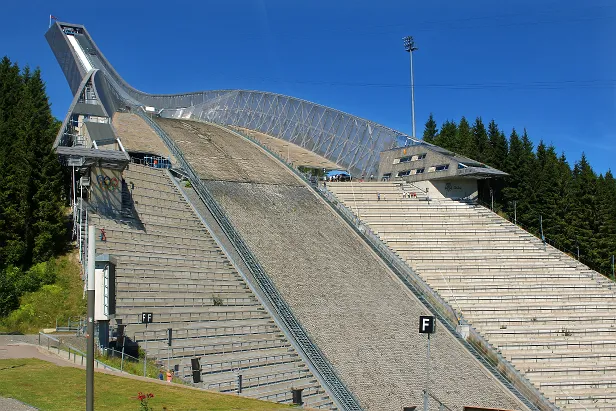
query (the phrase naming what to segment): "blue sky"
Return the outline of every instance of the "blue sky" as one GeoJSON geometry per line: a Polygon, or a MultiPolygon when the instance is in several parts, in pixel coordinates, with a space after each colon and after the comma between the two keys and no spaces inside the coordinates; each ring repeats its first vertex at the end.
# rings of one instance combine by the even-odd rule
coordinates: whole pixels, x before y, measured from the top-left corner
{"type": "Polygon", "coordinates": [[[24,64],[41,67],[56,117],[63,118],[71,99],[70,90],[43,36],[51,13],[63,21],[84,24],[108,59],[130,84],[150,93],[172,93],[210,89],[242,88],[277,92],[327,105],[383,124],[410,134],[409,55],[403,51],[402,36],[413,35],[420,49],[414,55],[415,70],[417,135],[421,134],[430,111],[439,123],[447,119],[482,117],[486,123],[493,117],[505,132],[526,127],[533,142],[553,143],[573,164],[584,151],[597,172],[616,171],[612,159],[616,154],[616,57],[613,44],[616,37],[616,3],[610,0],[569,1],[544,0],[478,1],[382,1],[344,0],[330,1],[232,0],[170,3],[154,0],[147,2],[90,2],[46,1],[10,2],[2,5],[3,23],[0,27],[0,54],[24,64]]]}

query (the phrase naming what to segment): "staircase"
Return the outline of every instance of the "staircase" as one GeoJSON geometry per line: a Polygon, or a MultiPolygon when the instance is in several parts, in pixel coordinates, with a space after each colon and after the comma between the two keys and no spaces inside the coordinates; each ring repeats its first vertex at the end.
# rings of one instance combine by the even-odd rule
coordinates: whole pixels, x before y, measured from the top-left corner
{"type": "Polygon", "coordinates": [[[148,356],[155,358],[165,367],[179,366],[179,377],[191,380],[191,358],[200,357],[202,380],[200,387],[226,392],[238,392],[238,375],[242,376],[241,394],[258,399],[289,403],[292,399],[291,388],[302,388],[305,403],[312,408],[334,409],[333,404],[270,316],[262,306],[175,187],[166,171],[132,164],[124,174],[122,201],[122,221],[110,220],[93,214],[91,218],[97,229],[105,228],[106,241],[97,240],[97,254],[108,253],[117,258],[116,277],[116,318],[126,325],[125,334],[147,350],[148,356]],[[153,312],[155,322],[146,326],[139,323],[141,312],[153,312]],[[172,347],[167,346],[167,328],[173,329],[172,347]]]}
{"type": "Polygon", "coordinates": [[[328,184],[328,188],[419,275],[467,320],[546,396],[562,409],[587,409],[616,410],[616,293],[612,282],[561,252],[544,244],[535,237],[481,206],[445,199],[427,201],[390,196],[376,200],[376,192],[395,192],[394,182],[389,188],[380,183],[344,184],[328,184]]]}

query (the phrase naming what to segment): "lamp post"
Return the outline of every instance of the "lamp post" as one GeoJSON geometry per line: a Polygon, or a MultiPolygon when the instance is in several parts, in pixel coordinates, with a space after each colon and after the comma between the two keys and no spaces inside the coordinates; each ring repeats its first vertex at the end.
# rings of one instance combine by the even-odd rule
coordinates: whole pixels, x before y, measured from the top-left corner
{"type": "Polygon", "coordinates": [[[409,52],[410,56],[410,68],[411,90],[411,109],[412,127],[412,131],[413,137],[416,137],[415,126],[414,100],[414,86],[413,63],[413,51],[419,50],[418,49],[415,44],[414,40],[412,36],[407,36],[403,38],[404,43],[405,51],[409,52]]]}
{"type": "Polygon", "coordinates": [[[88,252],[87,275],[87,346],[86,379],[86,411],[94,411],[94,327],[95,305],[95,262],[96,256],[95,252],[96,242],[94,224],[88,227],[88,252]]]}

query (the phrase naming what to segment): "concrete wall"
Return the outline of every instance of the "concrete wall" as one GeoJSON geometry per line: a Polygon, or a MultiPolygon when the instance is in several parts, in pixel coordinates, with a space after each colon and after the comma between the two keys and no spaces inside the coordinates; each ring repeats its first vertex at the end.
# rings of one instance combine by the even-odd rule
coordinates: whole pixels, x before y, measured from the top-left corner
{"type": "Polygon", "coordinates": [[[120,171],[99,167],[92,167],[91,171],[90,200],[91,205],[100,213],[105,214],[115,214],[120,212],[122,203],[121,197],[122,189],[122,176],[120,171]]]}
{"type": "Polygon", "coordinates": [[[448,177],[454,176],[457,171],[458,163],[450,157],[428,149],[427,146],[417,145],[385,151],[380,153],[380,158],[378,174],[378,178],[382,179],[385,174],[391,173],[390,180],[411,181],[419,181],[428,179],[448,177]],[[416,170],[418,169],[424,169],[423,173],[419,174],[413,174],[403,177],[397,177],[398,173],[407,170],[416,170]],[[402,158],[422,154],[426,154],[425,158],[407,162],[398,162],[402,158]],[[431,171],[431,167],[448,164],[449,168],[443,171],[431,171]]]}
{"type": "Polygon", "coordinates": [[[428,194],[430,198],[437,199],[447,198],[456,199],[465,199],[474,200],[477,198],[478,194],[477,180],[465,178],[446,178],[443,179],[413,182],[411,187],[415,187],[417,191],[421,191],[428,194]]]}
{"type": "Polygon", "coordinates": [[[450,179],[446,179],[432,180],[431,182],[435,189],[431,191],[431,195],[436,196],[437,194],[445,198],[458,199],[468,199],[473,200],[477,199],[478,193],[477,180],[473,179],[455,178],[450,179]]]}

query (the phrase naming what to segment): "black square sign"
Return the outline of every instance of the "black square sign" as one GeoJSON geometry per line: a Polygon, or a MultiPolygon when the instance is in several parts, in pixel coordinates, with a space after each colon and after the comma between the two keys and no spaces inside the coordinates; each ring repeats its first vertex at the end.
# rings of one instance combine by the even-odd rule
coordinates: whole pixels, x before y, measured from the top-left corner
{"type": "Polygon", "coordinates": [[[152,323],[153,319],[153,313],[143,312],[141,315],[141,323],[146,323],[144,324],[152,323]]]}
{"type": "Polygon", "coordinates": [[[419,327],[419,333],[423,333],[430,334],[435,333],[435,325],[436,325],[434,316],[420,316],[419,327]]]}

